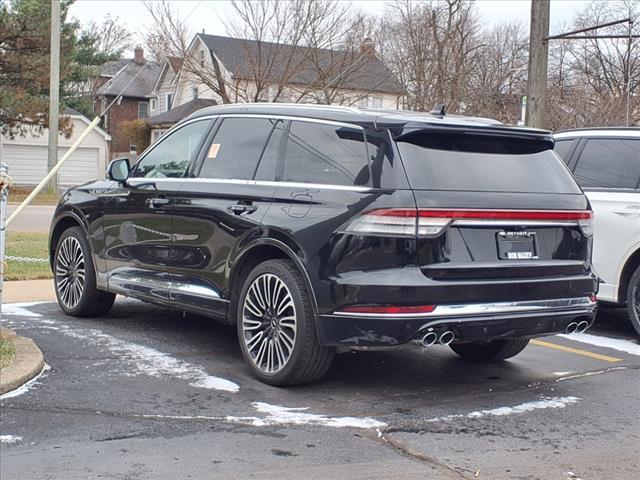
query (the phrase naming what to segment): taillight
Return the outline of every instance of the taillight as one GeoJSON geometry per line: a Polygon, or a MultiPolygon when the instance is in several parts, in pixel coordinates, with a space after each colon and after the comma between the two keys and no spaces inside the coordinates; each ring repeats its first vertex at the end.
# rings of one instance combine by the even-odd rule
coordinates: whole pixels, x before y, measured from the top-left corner
{"type": "Polygon", "coordinates": [[[465,225],[493,225],[497,226],[506,225],[556,225],[560,224],[579,225],[584,235],[589,236],[593,235],[592,220],[593,213],[589,211],[577,211],[488,210],[458,209],[430,209],[393,208],[389,209],[376,209],[364,213],[347,224],[343,231],[368,235],[412,236],[416,235],[430,237],[438,236],[452,224],[465,225]]]}
{"type": "Polygon", "coordinates": [[[436,305],[420,305],[416,306],[410,305],[351,305],[338,310],[334,313],[341,314],[372,315],[393,315],[397,316],[408,315],[417,315],[431,313],[436,309],[436,305]]]}

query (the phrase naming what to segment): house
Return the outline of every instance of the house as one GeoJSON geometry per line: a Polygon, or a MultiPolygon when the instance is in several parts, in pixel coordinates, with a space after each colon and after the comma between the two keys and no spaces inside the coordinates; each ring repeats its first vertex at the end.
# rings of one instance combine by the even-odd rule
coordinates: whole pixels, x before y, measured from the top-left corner
{"type": "Polygon", "coordinates": [[[136,147],[120,127],[123,122],[149,117],[150,110],[149,99],[161,69],[157,63],[145,60],[143,49],[137,46],[134,51],[134,58],[114,61],[104,65],[96,82],[97,91],[94,100],[94,108],[97,114],[101,114],[121,94],[121,98],[112,106],[103,119],[104,130],[111,136],[110,159],[135,155],[136,147]]]}
{"type": "Polygon", "coordinates": [[[182,59],[178,57],[168,56],[164,61],[149,97],[150,106],[149,111],[151,117],[166,112],[172,108],[177,81],[182,64],[182,59]]]}
{"type": "MultiPolygon", "coordinates": [[[[9,165],[9,173],[13,180],[14,184],[22,186],[36,186],[48,172],[48,129],[44,129],[41,133],[32,132],[24,136],[17,136],[13,139],[2,136],[0,143],[2,161],[9,165]]],[[[102,128],[96,128],[89,134],[63,167],[58,174],[59,185],[67,187],[84,183],[93,179],[104,178],[107,164],[109,159],[109,142],[111,138],[102,128]]],[[[67,108],[63,112],[70,117],[73,128],[72,134],[69,139],[61,135],[58,140],[58,158],[61,158],[91,122],[88,118],[74,110],[67,108]]]]}
{"type": "Polygon", "coordinates": [[[219,103],[264,101],[273,102],[317,103],[351,105],[369,108],[402,109],[403,88],[383,62],[376,55],[375,44],[367,38],[359,48],[347,50],[327,50],[203,34],[196,35],[188,48],[176,85],[174,105],[180,105],[199,98],[213,99],[219,103]]]}
{"type": "Polygon", "coordinates": [[[147,122],[151,130],[151,143],[155,142],[159,137],[174,125],[191,114],[203,108],[218,104],[215,100],[207,99],[195,99],[152,117],[147,120],[147,122]]]}

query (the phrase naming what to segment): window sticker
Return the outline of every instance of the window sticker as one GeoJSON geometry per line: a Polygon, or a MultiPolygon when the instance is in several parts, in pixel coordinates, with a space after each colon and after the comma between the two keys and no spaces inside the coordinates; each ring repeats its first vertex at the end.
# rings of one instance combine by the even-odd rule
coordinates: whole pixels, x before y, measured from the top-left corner
{"type": "Polygon", "coordinates": [[[220,147],[220,144],[218,143],[212,143],[209,150],[208,154],[208,158],[216,158],[220,147]]]}

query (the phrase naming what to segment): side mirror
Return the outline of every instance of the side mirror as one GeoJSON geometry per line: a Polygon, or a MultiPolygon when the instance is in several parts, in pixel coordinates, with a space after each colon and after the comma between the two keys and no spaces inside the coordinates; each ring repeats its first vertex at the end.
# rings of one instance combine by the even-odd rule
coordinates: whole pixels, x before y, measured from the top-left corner
{"type": "Polygon", "coordinates": [[[107,173],[109,179],[115,181],[119,182],[123,182],[129,177],[130,167],[128,158],[121,158],[119,159],[115,159],[110,162],[108,166],[107,173]]]}

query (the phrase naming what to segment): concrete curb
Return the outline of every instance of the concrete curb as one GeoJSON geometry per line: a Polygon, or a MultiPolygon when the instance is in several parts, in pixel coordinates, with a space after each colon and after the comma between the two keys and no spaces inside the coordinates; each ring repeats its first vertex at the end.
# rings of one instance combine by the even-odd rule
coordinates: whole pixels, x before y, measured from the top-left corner
{"type": "Polygon", "coordinates": [[[15,356],[13,362],[0,373],[0,396],[19,387],[39,374],[44,367],[44,360],[42,352],[32,340],[27,338],[16,335],[13,331],[3,327],[0,330],[0,338],[8,339],[14,344],[15,350],[15,356]]]}

